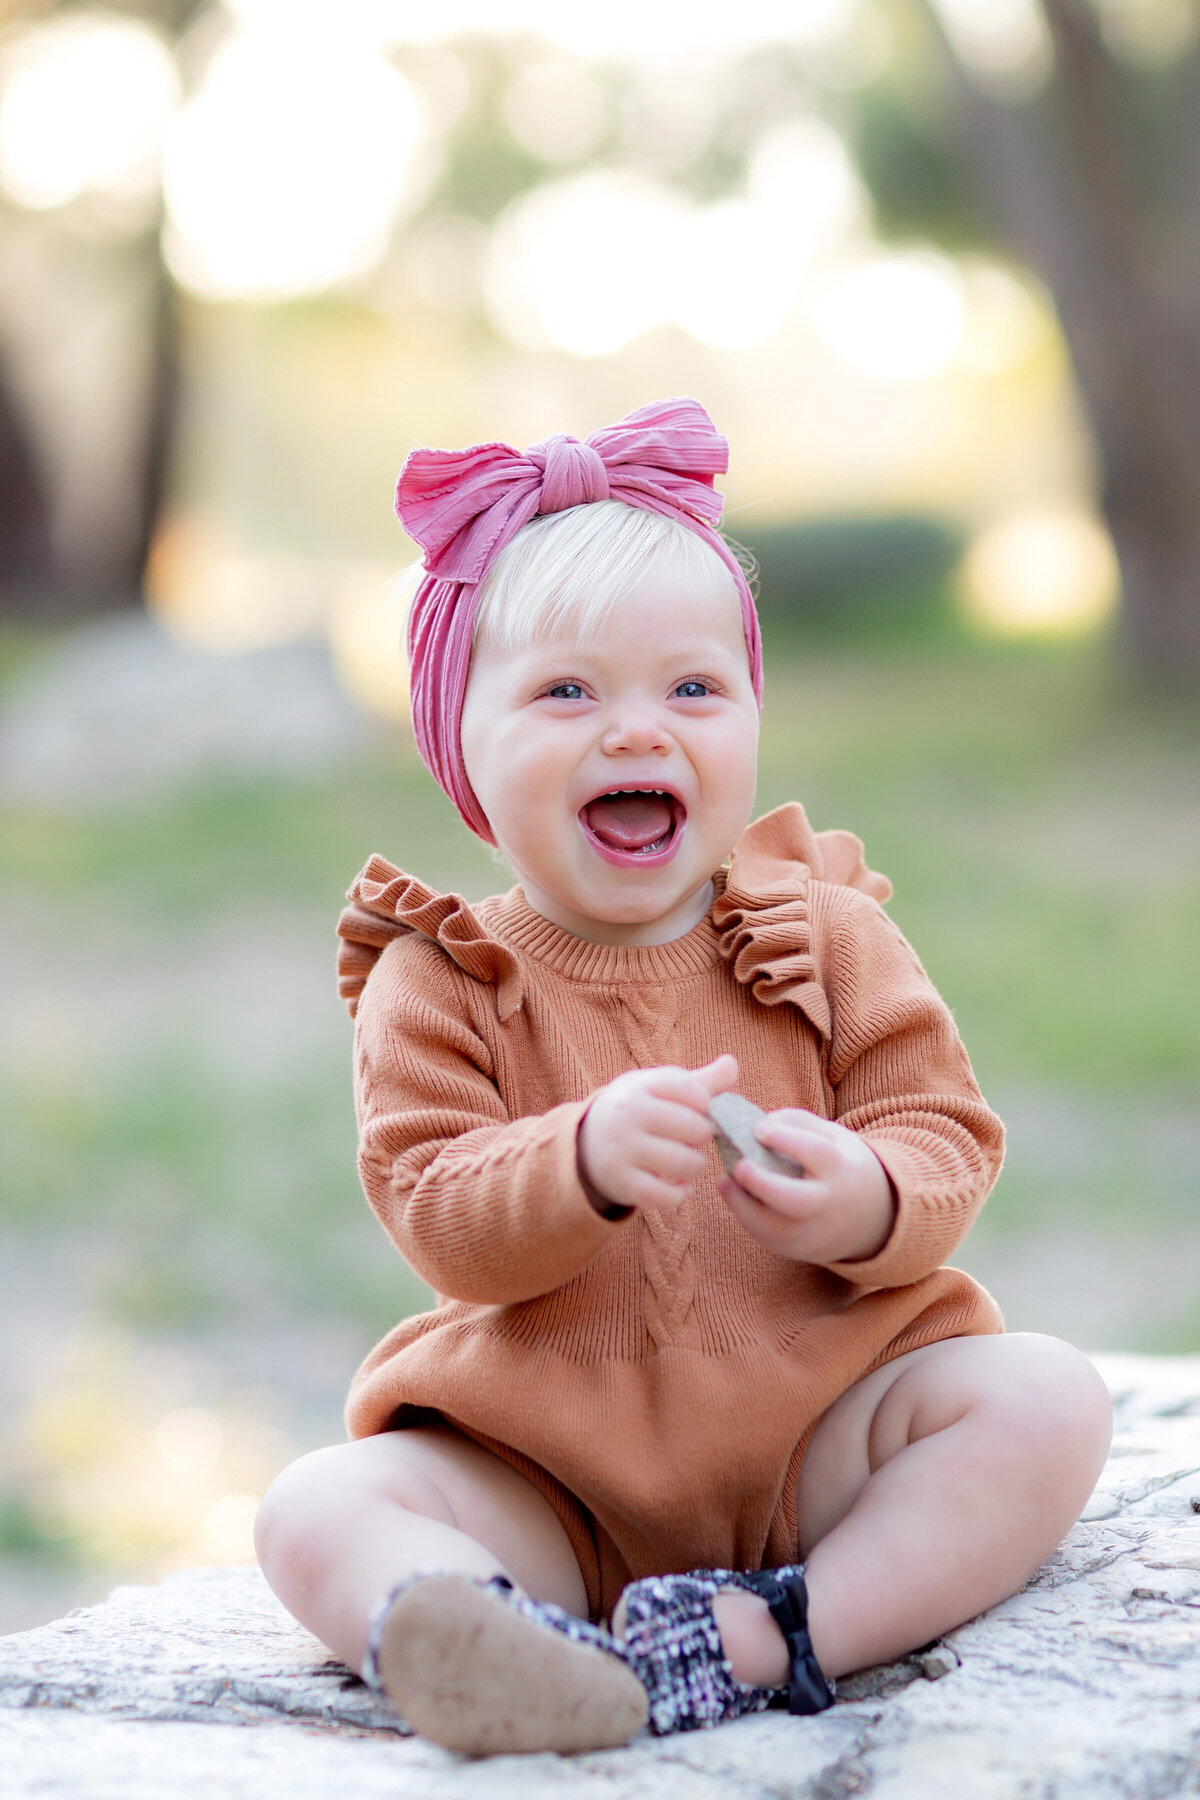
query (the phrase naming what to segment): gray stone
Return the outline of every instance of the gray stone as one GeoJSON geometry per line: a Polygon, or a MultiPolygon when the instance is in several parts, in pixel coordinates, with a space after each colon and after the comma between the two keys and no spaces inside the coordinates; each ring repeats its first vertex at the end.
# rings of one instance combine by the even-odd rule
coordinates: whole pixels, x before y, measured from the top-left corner
{"type": "Polygon", "coordinates": [[[369,736],[367,723],[338,687],[327,650],[315,643],[283,644],[240,654],[202,654],[173,641],[147,614],[133,611],[103,619],[66,636],[17,682],[0,715],[0,797],[34,806],[119,808],[154,802],[192,781],[214,777],[307,778],[360,753],[369,736]]]}
{"type": "Polygon", "coordinates": [[[747,1098],[735,1092],[727,1092],[712,1097],[708,1109],[709,1117],[716,1128],[716,1144],[725,1170],[732,1175],[739,1161],[744,1158],[768,1170],[791,1177],[803,1176],[804,1171],[797,1163],[770,1150],[755,1137],[755,1128],[767,1115],[765,1111],[747,1098]]]}
{"type": "Polygon", "coordinates": [[[1021,1593],[901,1662],[844,1680],[834,1709],[811,1720],[770,1713],[707,1732],[662,1739],[643,1737],[623,1749],[568,1759],[545,1756],[467,1763],[397,1731],[388,1712],[275,1602],[256,1571],[208,1568],[175,1575],[155,1589],[119,1588],[105,1604],[0,1642],[0,1786],[7,1800],[60,1795],[75,1800],[243,1800],[283,1791],[293,1800],[331,1800],[345,1791],[363,1800],[531,1800],[561,1794],[575,1800],[989,1800],[1151,1800],[1200,1795],[1200,1524],[1191,1503],[1200,1493],[1200,1358],[1098,1358],[1116,1402],[1117,1432],[1097,1503],[1021,1593]]]}

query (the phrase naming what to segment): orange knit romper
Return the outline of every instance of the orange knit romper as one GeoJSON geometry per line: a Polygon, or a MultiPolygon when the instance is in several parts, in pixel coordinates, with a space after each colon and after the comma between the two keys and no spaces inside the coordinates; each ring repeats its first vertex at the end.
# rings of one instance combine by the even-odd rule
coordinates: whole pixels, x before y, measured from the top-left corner
{"type": "Polygon", "coordinates": [[[751,824],[716,877],[712,912],[682,937],[659,946],[611,947],[582,941],[533,912],[518,888],[470,907],[458,896],[437,894],[375,855],[355,881],[339,925],[339,988],[355,1021],[355,1092],[364,1192],[402,1255],[439,1296],[435,1310],[403,1320],[367,1357],[350,1388],[346,1421],[352,1438],[443,1418],[520,1469],[556,1507],[580,1563],[593,1617],[606,1616],[629,1579],[699,1566],[760,1569],[797,1558],[796,1477],[813,1425],[833,1400],[866,1373],[920,1344],[1004,1328],[994,1300],[966,1274],[940,1266],[966,1232],[1001,1168],[1004,1129],[982,1099],[952,1018],[904,937],[881,908],[891,884],[865,867],[860,840],[845,832],[813,833],[801,806],[791,803],[751,824]],[[882,1160],[899,1200],[893,1231],[871,1260],[816,1266],[778,1257],[746,1233],[719,1196],[717,1159],[676,1212],[600,1216],[578,1181],[575,1134],[593,1093],[630,1067],[704,1064],[726,1051],[739,1059],[739,1090],[764,1108],[804,1107],[860,1133],[882,1160]]]}

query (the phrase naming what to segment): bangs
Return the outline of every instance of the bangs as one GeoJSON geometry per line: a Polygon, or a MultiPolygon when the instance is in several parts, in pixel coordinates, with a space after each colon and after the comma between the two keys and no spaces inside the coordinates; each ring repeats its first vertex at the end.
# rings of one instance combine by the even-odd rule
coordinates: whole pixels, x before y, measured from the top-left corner
{"type": "Polygon", "coordinates": [[[615,605],[643,582],[669,569],[693,586],[709,592],[726,590],[735,604],[740,604],[734,577],[715,551],[687,526],[662,515],[618,501],[594,501],[528,522],[498,555],[479,586],[472,641],[483,636],[508,655],[568,632],[586,640],[597,632],[615,605]]]}

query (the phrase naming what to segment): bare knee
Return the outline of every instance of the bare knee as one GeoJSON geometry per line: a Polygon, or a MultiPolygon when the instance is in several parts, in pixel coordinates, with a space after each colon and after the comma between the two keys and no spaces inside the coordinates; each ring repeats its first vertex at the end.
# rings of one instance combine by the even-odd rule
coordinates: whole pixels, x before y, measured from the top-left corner
{"type": "Polygon", "coordinates": [[[1068,1343],[1041,1334],[1012,1334],[1006,1368],[986,1401],[1004,1430],[1020,1438],[1028,1447],[1036,1464],[1045,1468],[1047,1480],[1078,1496],[1078,1507],[1084,1503],[1102,1469],[1111,1444],[1113,1418],[1112,1403],[1101,1376],[1089,1359],[1068,1343]]]}
{"type": "Polygon", "coordinates": [[[357,1510],[381,1503],[454,1525],[453,1510],[438,1484],[392,1440],[400,1434],[390,1433],[378,1437],[320,1449],[301,1457],[284,1469],[265,1493],[256,1516],[254,1532],[256,1555],[267,1578],[284,1571],[304,1585],[307,1569],[326,1562],[329,1544],[343,1540],[357,1510]]]}
{"type": "Polygon", "coordinates": [[[1024,1333],[946,1341],[925,1362],[913,1365],[885,1394],[871,1425],[871,1462],[876,1467],[904,1446],[962,1422],[979,1433],[980,1445],[1014,1483],[1013,1499],[1024,1485],[1036,1504],[1076,1516],[1102,1469],[1111,1439],[1113,1407],[1095,1365],[1072,1346],[1042,1334],[1024,1333]]]}

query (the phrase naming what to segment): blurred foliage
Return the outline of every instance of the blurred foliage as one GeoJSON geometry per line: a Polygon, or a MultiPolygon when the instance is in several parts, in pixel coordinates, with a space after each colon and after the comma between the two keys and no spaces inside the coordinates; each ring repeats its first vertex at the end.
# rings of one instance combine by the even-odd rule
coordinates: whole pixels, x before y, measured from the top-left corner
{"type": "Polygon", "coordinates": [[[313,1071],[308,1080],[250,1084],[223,1078],[210,1063],[181,1054],[170,1060],[154,1053],[56,1074],[37,1068],[9,1076],[0,1104],[0,1127],[9,1148],[0,1195],[0,1218],[23,1229],[42,1230],[50,1221],[96,1247],[91,1280],[92,1297],[107,1315],[146,1330],[179,1329],[281,1308],[299,1315],[338,1314],[358,1321],[366,1338],[425,1302],[425,1292],[364,1212],[355,1175],[348,1055],[313,1071]]]}
{"type": "MultiPolygon", "coordinates": [[[[468,76],[470,98],[457,123],[448,130],[443,141],[444,170],[416,217],[436,217],[448,211],[460,212],[490,225],[512,197],[532,187],[544,172],[538,160],[518,145],[502,123],[500,112],[505,86],[533,46],[502,40],[474,38],[458,41],[455,52],[468,76]]],[[[406,57],[400,52],[398,64],[422,86],[423,65],[421,57],[406,57]]]]}
{"type": "Polygon", "coordinates": [[[58,1563],[71,1561],[74,1549],[71,1539],[57,1530],[21,1494],[0,1492],[0,1556],[17,1556],[25,1560],[32,1558],[58,1563]]]}
{"type": "MultiPolygon", "coordinates": [[[[1025,247],[1011,242],[981,181],[947,59],[924,0],[892,0],[888,13],[898,38],[898,50],[878,79],[845,95],[837,113],[874,203],[877,227],[884,238],[928,237],[953,251],[1001,245],[1020,262],[1025,247]]],[[[1196,71],[1183,55],[1163,59],[1105,58],[1105,76],[1114,100],[1122,147],[1127,149],[1140,191],[1165,210],[1195,183],[1185,141],[1191,115],[1196,71]]]]}
{"type": "Polygon", "coordinates": [[[920,637],[947,640],[963,634],[953,602],[951,577],[963,549],[963,533],[948,522],[929,517],[897,515],[889,517],[847,516],[776,525],[746,525],[739,542],[752,553],[757,569],[756,591],[761,615],[767,621],[792,621],[799,632],[820,634],[822,641],[862,642],[920,637]]]}
{"type": "Polygon", "coordinates": [[[929,237],[951,249],[977,249],[990,240],[969,169],[960,152],[956,131],[943,108],[930,107],[927,96],[881,82],[852,97],[847,109],[847,135],[860,171],[871,192],[881,235],[885,238],[929,237]]]}

